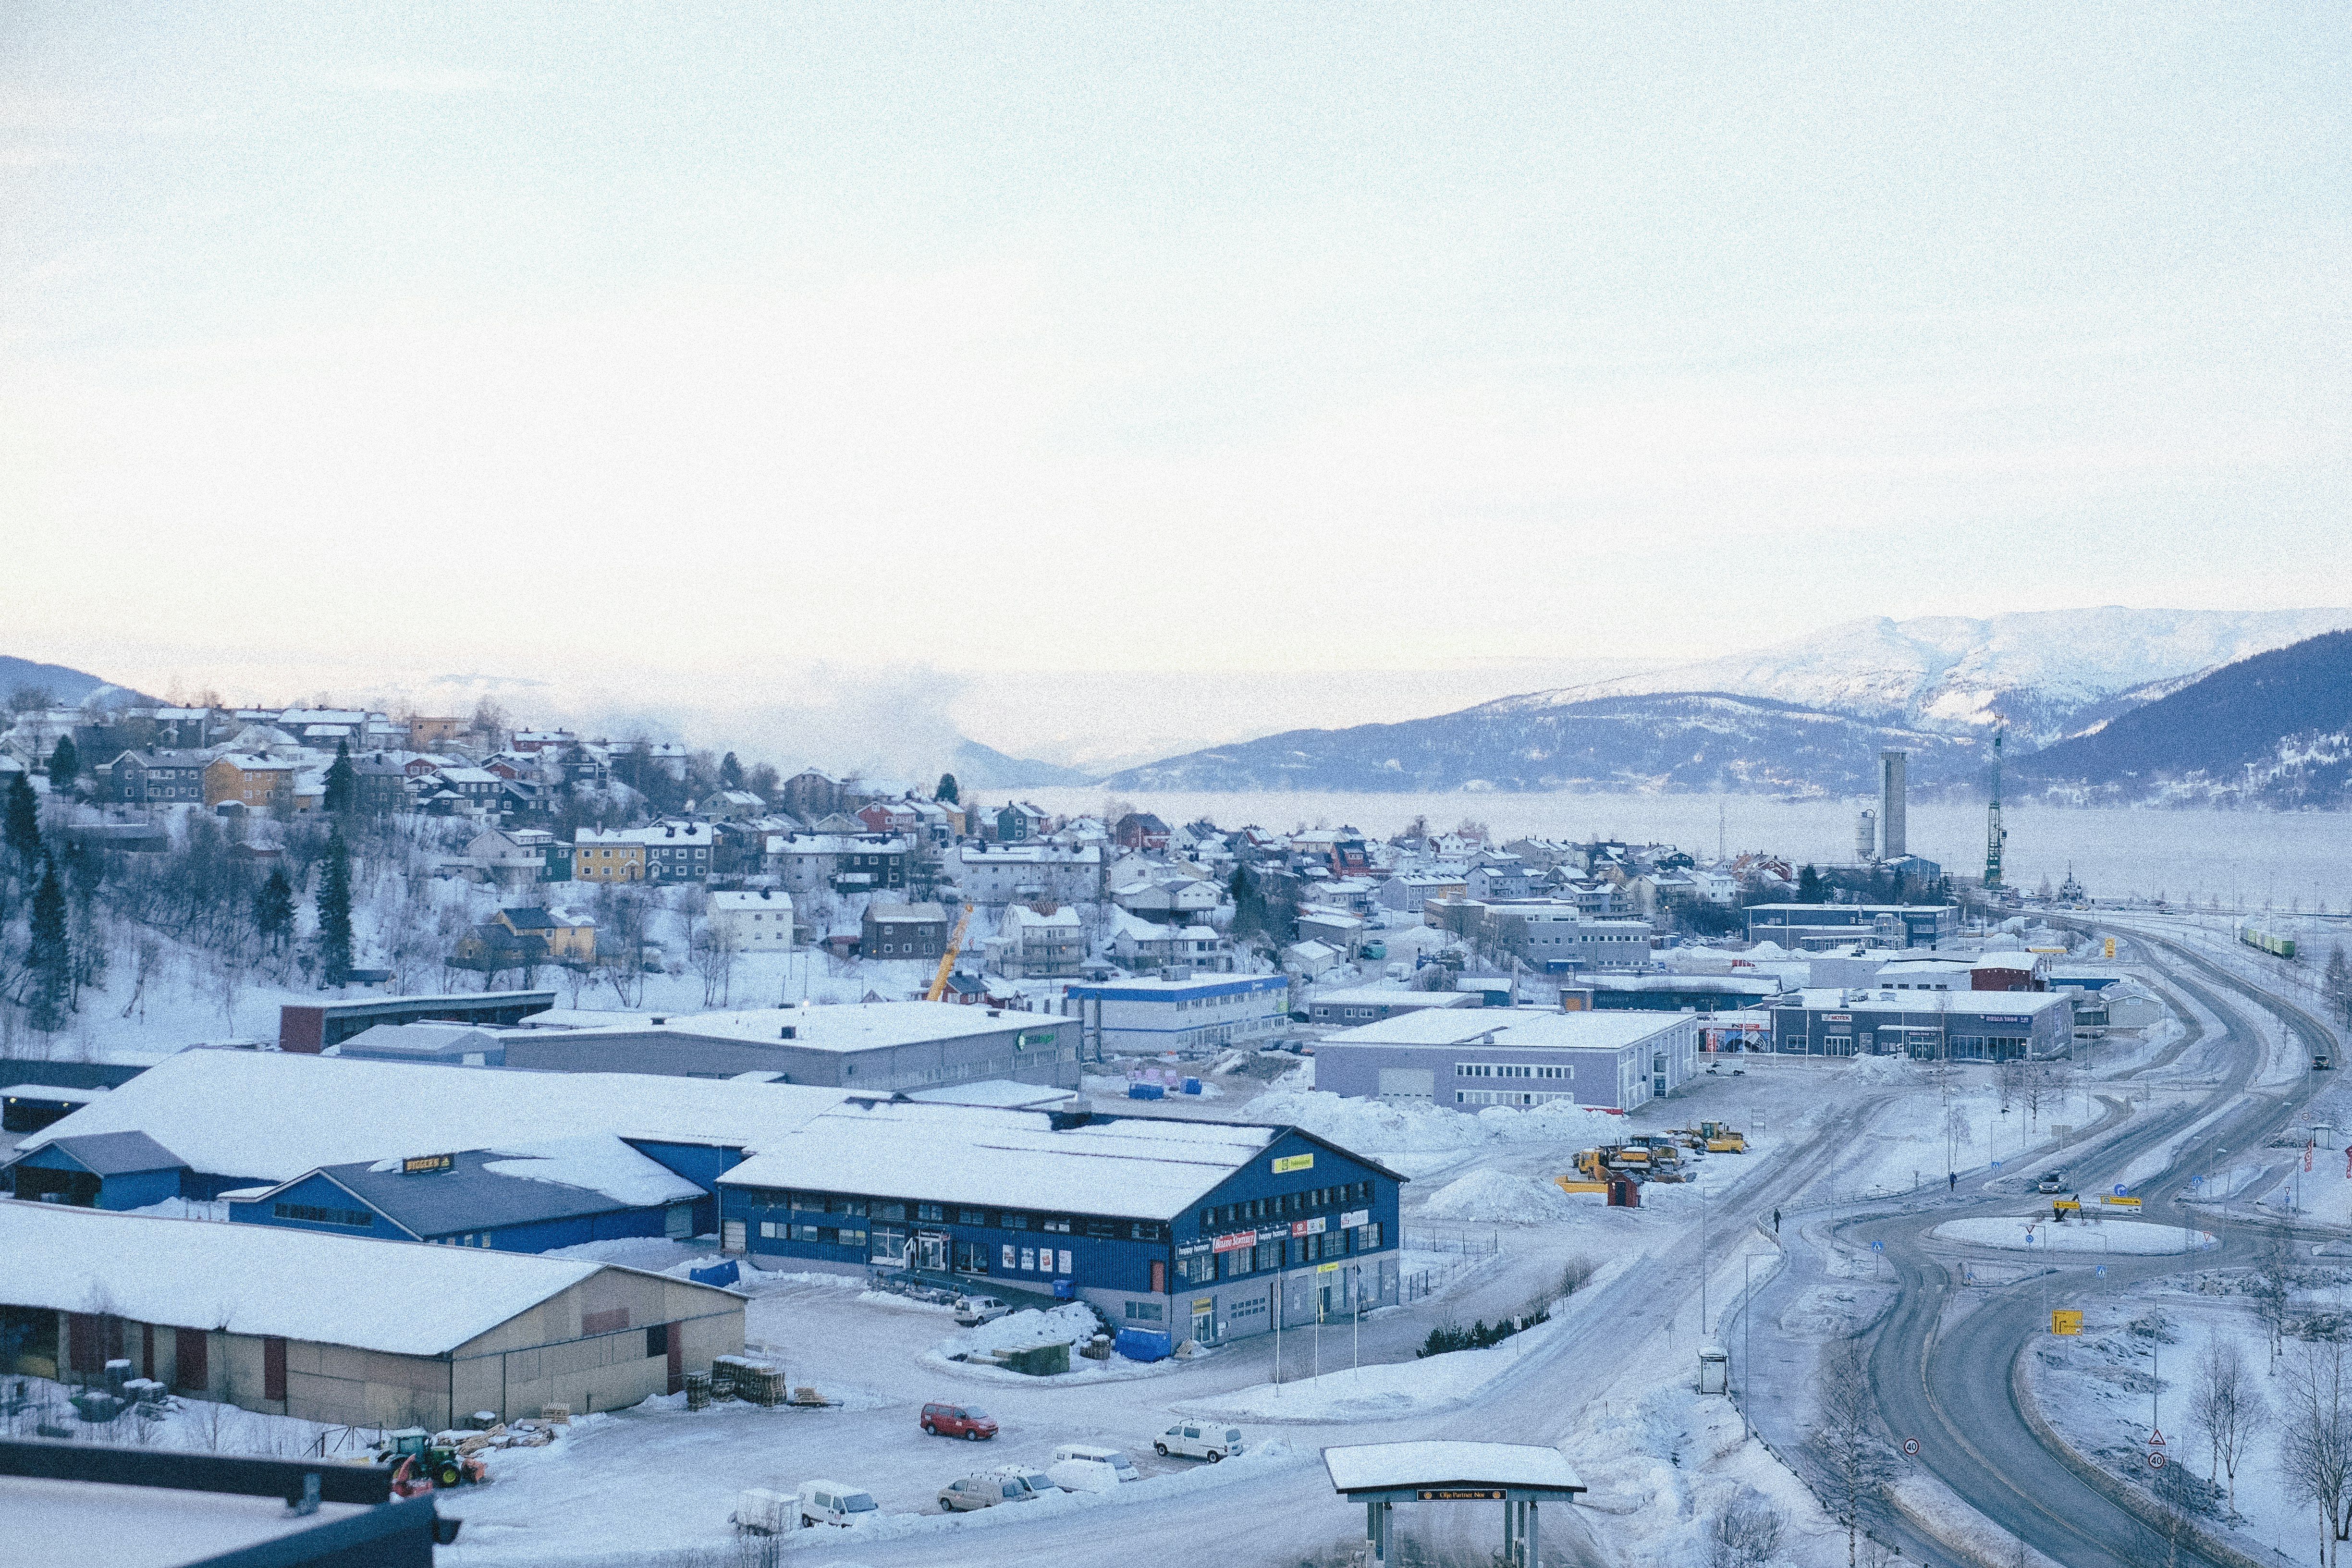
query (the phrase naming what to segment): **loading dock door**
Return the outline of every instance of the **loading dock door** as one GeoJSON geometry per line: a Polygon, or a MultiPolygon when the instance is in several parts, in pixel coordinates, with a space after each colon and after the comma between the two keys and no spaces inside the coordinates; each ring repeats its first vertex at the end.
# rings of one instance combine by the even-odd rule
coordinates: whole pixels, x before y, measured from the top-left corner
{"type": "Polygon", "coordinates": [[[1385,1101],[1433,1101],[1434,1093],[1434,1069],[1381,1068],[1379,1073],[1379,1098],[1385,1101]]]}

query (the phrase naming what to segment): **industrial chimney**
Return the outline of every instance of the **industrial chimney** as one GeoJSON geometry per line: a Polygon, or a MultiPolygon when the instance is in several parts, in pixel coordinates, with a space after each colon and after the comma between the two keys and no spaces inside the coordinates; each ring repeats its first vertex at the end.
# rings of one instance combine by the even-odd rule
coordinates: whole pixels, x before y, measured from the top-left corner
{"type": "Polygon", "coordinates": [[[1892,860],[1907,855],[1906,824],[1907,792],[1907,751],[1887,750],[1881,752],[1881,782],[1880,826],[1883,859],[1892,860]]]}

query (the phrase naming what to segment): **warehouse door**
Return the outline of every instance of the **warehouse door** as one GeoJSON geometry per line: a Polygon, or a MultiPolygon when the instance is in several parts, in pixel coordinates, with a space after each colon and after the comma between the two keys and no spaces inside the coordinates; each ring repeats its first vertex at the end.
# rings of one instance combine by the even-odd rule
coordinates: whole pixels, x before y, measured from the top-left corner
{"type": "Polygon", "coordinates": [[[200,1330],[179,1329],[175,1331],[174,1366],[173,1384],[179,1391],[201,1394],[209,1389],[207,1352],[208,1344],[207,1335],[200,1330]]]}
{"type": "Polygon", "coordinates": [[[1379,1098],[1384,1101],[1415,1101],[1427,1104],[1434,1099],[1434,1069],[1381,1068],[1379,1072],[1379,1098]]]}
{"type": "Polygon", "coordinates": [[[287,1341],[279,1337],[266,1337],[263,1341],[264,1379],[264,1400],[283,1402],[288,1398],[287,1383],[287,1341]]]}
{"type": "Polygon", "coordinates": [[[746,1251],[746,1222],[739,1219],[730,1219],[723,1221],[722,1231],[722,1254],[740,1255],[746,1251]]]}

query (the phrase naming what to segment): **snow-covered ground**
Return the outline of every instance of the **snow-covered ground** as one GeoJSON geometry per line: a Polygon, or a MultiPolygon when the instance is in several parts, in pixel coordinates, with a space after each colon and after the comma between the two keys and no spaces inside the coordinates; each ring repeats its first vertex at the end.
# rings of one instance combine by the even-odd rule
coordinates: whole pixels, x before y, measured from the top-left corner
{"type": "Polygon", "coordinates": [[[1935,1227],[1931,1235],[1938,1240],[2013,1250],[2084,1252],[2133,1256],[2156,1256],[2200,1250],[2215,1244],[2211,1232],[2135,1221],[2107,1220],[2060,1223],[2028,1215],[2012,1219],[1988,1217],[1951,1220],[1935,1227]]]}

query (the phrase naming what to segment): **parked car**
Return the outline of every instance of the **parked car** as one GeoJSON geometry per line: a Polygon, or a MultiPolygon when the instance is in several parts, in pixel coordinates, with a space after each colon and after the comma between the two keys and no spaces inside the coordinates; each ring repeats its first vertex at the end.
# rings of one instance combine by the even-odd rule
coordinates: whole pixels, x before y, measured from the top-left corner
{"type": "Polygon", "coordinates": [[[1237,1428],[1194,1422],[1171,1426],[1153,1442],[1154,1451],[1163,1457],[1173,1455],[1203,1458],[1213,1462],[1244,1451],[1245,1447],[1237,1428]]]}
{"type": "Polygon", "coordinates": [[[960,1325],[969,1327],[981,1325],[1004,1316],[1013,1310],[1011,1305],[992,1296],[963,1297],[956,1303],[955,1319],[960,1325]]]}
{"type": "Polygon", "coordinates": [[[1042,1496],[1055,1493],[1064,1490],[1045,1471],[1019,1464],[995,1467],[986,1474],[1021,1482],[1032,1493],[1042,1496]]]}
{"type": "Polygon", "coordinates": [[[2041,1175],[2037,1184],[2037,1190],[2042,1193],[2048,1194],[2059,1193],[2064,1189],[2064,1176],[2063,1172],[2050,1172],[2041,1175]]]}
{"type": "Polygon", "coordinates": [[[919,1420],[921,1429],[929,1435],[979,1440],[993,1438],[1000,1431],[996,1422],[976,1407],[942,1404],[928,1404],[923,1406],[919,1420]]]}
{"type": "Polygon", "coordinates": [[[1035,1495],[1020,1479],[994,1475],[971,1475],[960,1479],[939,1492],[939,1503],[943,1511],[970,1511],[1006,1503],[1034,1500],[1035,1495]]]}
{"type": "Polygon", "coordinates": [[[1119,1483],[1141,1479],[1130,1459],[1119,1449],[1082,1444],[1063,1444],[1055,1449],[1055,1462],[1046,1472],[1055,1485],[1071,1491],[1102,1491],[1113,1489],[1119,1483]]]}
{"type": "Polygon", "coordinates": [[[803,1528],[821,1524],[847,1527],[876,1512],[878,1507],[868,1492],[836,1481],[819,1479],[806,1482],[800,1490],[798,1503],[799,1521],[803,1528]]]}

